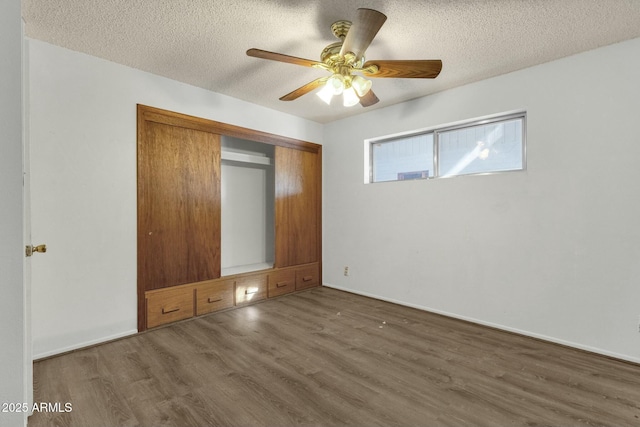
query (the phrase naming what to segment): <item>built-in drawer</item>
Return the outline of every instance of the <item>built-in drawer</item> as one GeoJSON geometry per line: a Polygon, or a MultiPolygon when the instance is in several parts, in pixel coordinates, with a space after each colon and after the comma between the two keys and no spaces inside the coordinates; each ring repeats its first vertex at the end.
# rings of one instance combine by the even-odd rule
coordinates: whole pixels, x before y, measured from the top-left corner
{"type": "Polygon", "coordinates": [[[268,274],[268,296],[269,298],[295,291],[295,283],[296,275],[295,269],[285,269],[283,270],[277,270],[268,274]]]}
{"type": "Polygon", "coordinates": [[[218,280],[214,281],[202,282],[195,285],[196,295],[196,315],[201,315],[222,309],[229,308],[234,306],[234,280],[218,280]]]}
{"type": "Polygon", "coordinates": [[[151,328],[165,324],[192,317],[194,316],[194,290],[193,286],[182,286],[155,290],[146,292],[147,328],[151,328]]]}
{"type": "Polygon", "coordinates": [[[265,273],[259,274],[239,277],[235,279],[236,285],[236,305],[240,305],[247,304],[267,298],[267,274],[265,273]]]}
{"type": "Polygon", "coordinates": [[[320,285],[320,279],[319,264],[315,262],[314,264],[310,264],[296,268],[295,277],[295,289],[298,290],[304,289],[320,285]]]}

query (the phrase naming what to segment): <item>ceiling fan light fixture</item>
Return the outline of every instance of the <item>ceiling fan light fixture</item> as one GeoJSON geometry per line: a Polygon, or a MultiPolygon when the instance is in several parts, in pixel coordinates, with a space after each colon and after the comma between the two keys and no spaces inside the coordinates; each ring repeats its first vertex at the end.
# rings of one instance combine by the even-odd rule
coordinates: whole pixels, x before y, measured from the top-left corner
{"type": "Polygon", "coordinates": [[[366,95],[372,86],[372,82],[362,77],[362,76],[357,75],[352,78],[352,86],[356,92],[359,97],[366,95]]]}
{"type": "Polygon", "coordinates": [[[330,105],[334,92],[333,88],[328,84],[325,84],[320,91],[317,92],[317,96],[328,105],[330,105]]]}
{"type": "Polygon", "coordinates": [[[345,80],[344,76],[338,73],[334,73],[327,81],[326,86],[331,88],[333,95],[338,95],[342,94],[345,89],[345,80]]]}
{"type": "Polygon", "coordinates": [[[351,86],[343,92],[343,105],[346,107],[350,107],[355,105],[359,103],[359,98],[354,89],[353,86],[351,86]]]}

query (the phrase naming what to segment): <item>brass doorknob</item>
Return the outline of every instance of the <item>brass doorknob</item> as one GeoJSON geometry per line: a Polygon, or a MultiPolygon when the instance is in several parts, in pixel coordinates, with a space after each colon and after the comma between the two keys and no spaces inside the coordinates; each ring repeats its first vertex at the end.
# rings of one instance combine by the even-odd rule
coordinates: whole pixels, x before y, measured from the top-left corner
{"type": "Polygon", "coordinates": [[[25,249],[26,256],[28,257],[32,256],[32,254],[36,252],[45,253],[47,250],[46,244],[42,244],[37,246],[27,245],[25,249]]]}

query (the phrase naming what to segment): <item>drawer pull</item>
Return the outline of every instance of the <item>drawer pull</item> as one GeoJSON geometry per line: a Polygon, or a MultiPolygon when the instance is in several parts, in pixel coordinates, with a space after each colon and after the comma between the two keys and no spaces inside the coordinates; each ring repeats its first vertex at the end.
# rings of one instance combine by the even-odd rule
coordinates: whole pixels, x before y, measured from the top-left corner
{"type": "Polygon", "coordinates": [[[164,306],[162,309],[162,314],[167,314],[179,311],[180,309],[179,307],[169,310],[165,310],[164,306]]]}
{"type": "Polygon", "coordinates": [[[287,282],[278,282],[277,284],[276,282],[276,287],[279,288],[285,287],[289,285],[288,284],[287,282]]]}
{"type": "Polygon", "coordinates": [[[252,288],[250,289],[246,289],[245,291],[245,295],[247,295],[254,294],[258,292],[258,289],[256,288],[252,288]]]}
{"type": "Polygon", "coordinates": [[[303,281],[306,282],[311,281],[313,278],[314,277],[310,275],[308,276],[303,276],[303,281]]]}
{"type": "Polygon", "coordinates": [[[213,303],[217,302],[222,301],[222,298],[214,299],[213,300],[210,296],[207,300],[208,303],[213,303]]]}

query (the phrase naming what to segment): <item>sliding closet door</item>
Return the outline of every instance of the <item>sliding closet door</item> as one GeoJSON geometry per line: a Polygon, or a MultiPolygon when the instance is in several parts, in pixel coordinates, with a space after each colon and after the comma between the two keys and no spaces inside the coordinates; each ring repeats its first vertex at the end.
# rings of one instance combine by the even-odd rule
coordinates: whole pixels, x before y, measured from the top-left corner
{"type": "Polygon", "coordinates": [[[169,124],[143,121],[138,148],[138,270],[139,290],[145,291],[218,278],[220,274],[220,139],[219,135],[169,124]]]}
{"type": "Polygon", "coordinates": [[[276,199],[275,204],[276,240],[275,267],[285,267],[317,262],[320,260],[320,230],[321,158],[320,151],[314,152],[277,146],[275,152],[276,178],[276,199]]]}

